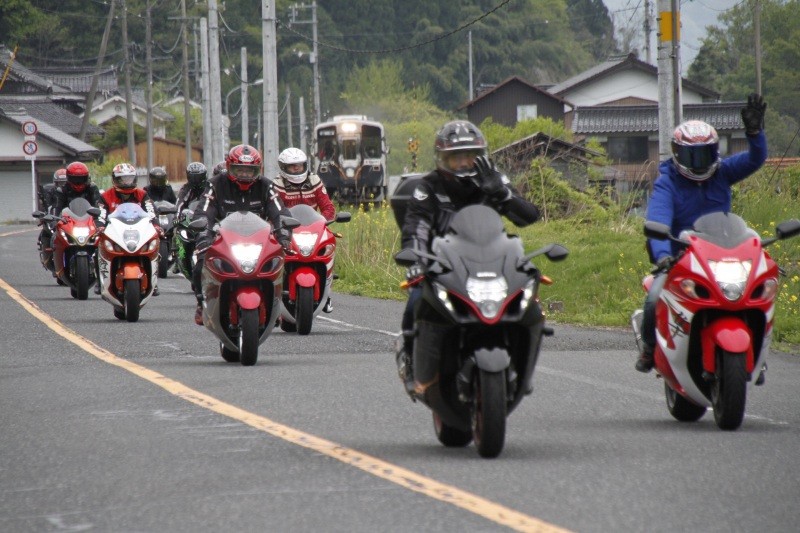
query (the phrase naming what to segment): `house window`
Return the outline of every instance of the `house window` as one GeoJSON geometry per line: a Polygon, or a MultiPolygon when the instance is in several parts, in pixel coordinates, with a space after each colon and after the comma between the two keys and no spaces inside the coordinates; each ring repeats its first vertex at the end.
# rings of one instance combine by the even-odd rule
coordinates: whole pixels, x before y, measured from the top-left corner
{"type": "Polygon", "coordinates": [[[608,137],[607,151],[609,159],[623,163],[639,163],[648,160],[648,139],[645,135],[640,137],[608,137]]]}
{"type": "Polygon", "coordinates": [[[538,117],[537,104],[531,104],[527,105],[517,105],[517,122],[534,119],[538,117]]]}

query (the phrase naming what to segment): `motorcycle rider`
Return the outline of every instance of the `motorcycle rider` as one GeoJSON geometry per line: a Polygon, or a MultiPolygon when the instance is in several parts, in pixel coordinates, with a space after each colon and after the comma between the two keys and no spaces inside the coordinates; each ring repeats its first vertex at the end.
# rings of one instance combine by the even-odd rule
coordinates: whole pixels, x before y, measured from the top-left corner
{"type": "Polygon", "coordinates": [[[148,178],[148,185],[143,188],[150,197],[153,202],[164,201],[175,204],[177,200],[174,190],[168,183],[168,179],[166,171],[163,167],[154,167],[149,171],[148,178]]]}
{"type": "MultiPolygon", "coordinates": [[[[467,121],[459,120],[446,123],[437,134],[434,145],[436,169],[424,176],[414,190],[408,204],[401,234],[402,249],[412,248],[429,252],[432,239],[445,233],[455,212],[468,205],[481,204],[488,205],[520,227],[529,225],[539,219],[539,209],[520,196],[506,176],[499,171],[488,157],[486,139],[475,125],[467,121]]],[[[410,290],[406,307],[402,320],[402,341],[396,357],[400,377],[409,393],[414,389],[413,367],[436,356],[436,342],[441,341],[434,326],[414,331],[414,307],[420,299],[422,288],[417,284],[410,290]],[[415,336],[419,337],[419,342],[414,341],[415,336]]],[[[424,274],[424,265],[418,262],[407,269],[406,277],[411,282],[424,274]]]]}
{"type": "MultiPolygon", "coordinates": [[[[307,156],[303,151],[297,148],[291,147],[282,151],[278,158],[279,174],[273,181],[274,187],[286,207],[291,207],[302,204],[308,205],[318,211],[329,221],[334,220],[335,216],[335,208],[328,195],[325,187],[320,177],[310,171],[307,156]]],[[[329,297],[322,310],[330,314],[333,310],[332,301],[329,297]]]]}
{"type": "MultiPolygon", "coordinates": [[[[763,164],[767,155],[767,144],[764,132],[764,116],[767,105],[760,94],[751,94],[741,112],[749,149],[721,160],[719,153],[719,137],[714,127],[700,120],[691,120],[678,125],[673,134],[671,159],[663,160],[659,166],[659,176],[655,182],[648,206],[646,220],[670,225],[672,234],[678,236],[682,230],[691,229],[696,219],[711,212],[729,212],[731,207],[731,186],[756,172],[763,164]]],[[[669,241],[648,239],[647,243],[651,261],[658,269],[645,301],[641,333],[641,353],[635,365],[637,372],[649,373],[655,364],[653,354],[656,342],[656,306],[667,277],[667,273],[679,251],[679,247],[669,241]]],[[[764,374],[763,369],[756,383],[763,384],[764,374]]]]}
{"type": "Polygon", "coordinates": [[[214,237],[213,226],[229,214],[236,211],[249,211],[270,222],[273,228],[277,239],[285,250],[290,249],[291,233],[282,226],[281,216],[291,216],[272,186],[272,181],[261,174],[262,166],[262,159],[259,151],[250,145],[240,144],[230,150],[226,159],[225,172],[220,173],[208,182],[204,195],[205,199],[194,216],[194,220],[204,220],[207,228],[198,234],[195,252],[197,259],[193,272],[193,285],[197,302],[195,317],[195,323],[202,326],[202,298],[201,275],[206,251],[212,243],[214,237]]]}
{"type": "MultiPolygon", "coordinates": [[[[100,203],[101,213],[98,220],[101,226],[105,226],[108,216],[116,210],[122,203],[136,203],[150,215],[152,223],[161,237],[163,231],[158,223],[153,203],[147,192],[142,188],[137,188],[137,175],[135,167],[128,163],[119,163],[112,169],[112,186],[102,194],[100,203]]],[[[153,288],[153,296],[158,296],[159,292],[156,284],[153,288]]],[[[100,291],[99,282],[95,287],[95,291],[98,295],[100,291]]]]}
{"type": "MultiPolygon", "coordinates": [[[[66,184],[66,168],[60,168],[54,172],[52,184],[46,184],[39,189],[39,198],[42,204],[44,211],[48,214],[54,214],[57,191],[66,184]]],[[[37,239],[37,245],[40,249],[43,243],[49,243],[52,237],[52,233],[49,224],[42,222],[42,229],[37,239]]]]}
{"type": "Polygon", "coordinates": [[[90,181],[88,165],[77,161],[69,164],[66,168],[66,184],[60,188],[55,190],[55,200],[52,213],[58,215],[74,199],[81,197],[85,199],[94,207],[101,207],[102,199],[98,187],[90,181]]]}
{"type": "MultiPolygon", "coordinates": [[[[186,207],[196,200],[201,198],[208,182],[206,166],[201,162],[192,162],[187,165],[186,172],[186,183],[182,186],[177,195],[176,212],[181,219],[184,217],[183,212],[186,207]]],[[[176,274],[179,270],[178,262],[176,261],[172,271],[176,274]]],[[[176,234],[175,238],[177,243],[178,238],[176,234]]]]}

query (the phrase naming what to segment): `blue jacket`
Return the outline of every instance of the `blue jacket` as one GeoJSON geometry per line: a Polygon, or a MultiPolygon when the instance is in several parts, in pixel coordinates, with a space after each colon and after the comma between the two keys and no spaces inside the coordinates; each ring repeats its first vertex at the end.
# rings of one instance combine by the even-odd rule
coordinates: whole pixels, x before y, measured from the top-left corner
{"type": "MultiPolygon", "coordinates": [[[[647,211],[647,220],[663,223],[671,227],[673,235],[678,236],[681,231],[691,228],[696,219],[703,215],[713,212],[729,212],[731,207],[731,186],[747,177],[759,169],[765,161],[767,154],[766,138],[762,130],[757,136],[748,136],[749,151],[740,152],[724,159],[715,173],[707,180],[700,182],[691,180],[680,175],[672,159],[662,161],[659,166],[660,175],[655,182],[647,211]]],[[[667,255],[676,256],[680,248],[669,241],[649,239],[649,244],[655,262],[667,255]]]]}

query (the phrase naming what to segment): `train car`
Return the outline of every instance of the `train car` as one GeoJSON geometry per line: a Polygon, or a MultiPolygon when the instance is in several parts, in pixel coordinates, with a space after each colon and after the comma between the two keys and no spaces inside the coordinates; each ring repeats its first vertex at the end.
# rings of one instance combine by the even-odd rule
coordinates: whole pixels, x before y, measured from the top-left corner
{"type": "Polygon", "coordinates": [[[364,204],[379,203],[386,199],[387,189],[387,179],[386,156],[388,152],[383,125],[362,115],[335,115],[332,120],[316,126],[314,133],[316,172],[322,180],[331,197],[336,198],[341,202],[359,205],[364,204]]]}

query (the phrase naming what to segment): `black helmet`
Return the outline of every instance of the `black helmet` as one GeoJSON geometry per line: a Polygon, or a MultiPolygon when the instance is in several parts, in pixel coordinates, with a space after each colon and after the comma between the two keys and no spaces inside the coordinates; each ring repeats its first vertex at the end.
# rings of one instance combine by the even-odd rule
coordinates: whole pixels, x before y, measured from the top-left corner
{"type": "Polygon", "coordinates": [[[166,186],[167,182],[167,175],[166,170],[162,167],[153,167],[149,172],[149,185],[153,187],[161,188],[166,186]]]}
{"type": "Polygon", "coordinates": [[[192,162],[187,165],[186,172],[187,181],[190,187],[194,189],[200,189],[205,187],[207,176],[207,168],[202,162],[192,162]]]}
{"type": "Polygon", "coordinates": [[[227,162],[225,161],[221,161],[215,165],[212,171],[212,177],[216,177],[222,174],[226,174],[227,172],[227,162]]]}
{"type": "Polygon", "coordinates": [[[470,179],[476,176],[474,165],[475,158],[487,154],[487,142],[480,130],[472,122],[462,120],[449,122],[445,124],[437,134],[434,147],[436,164],[438,170],[446,175],[453,176],[460,179],[470,179]]]}

